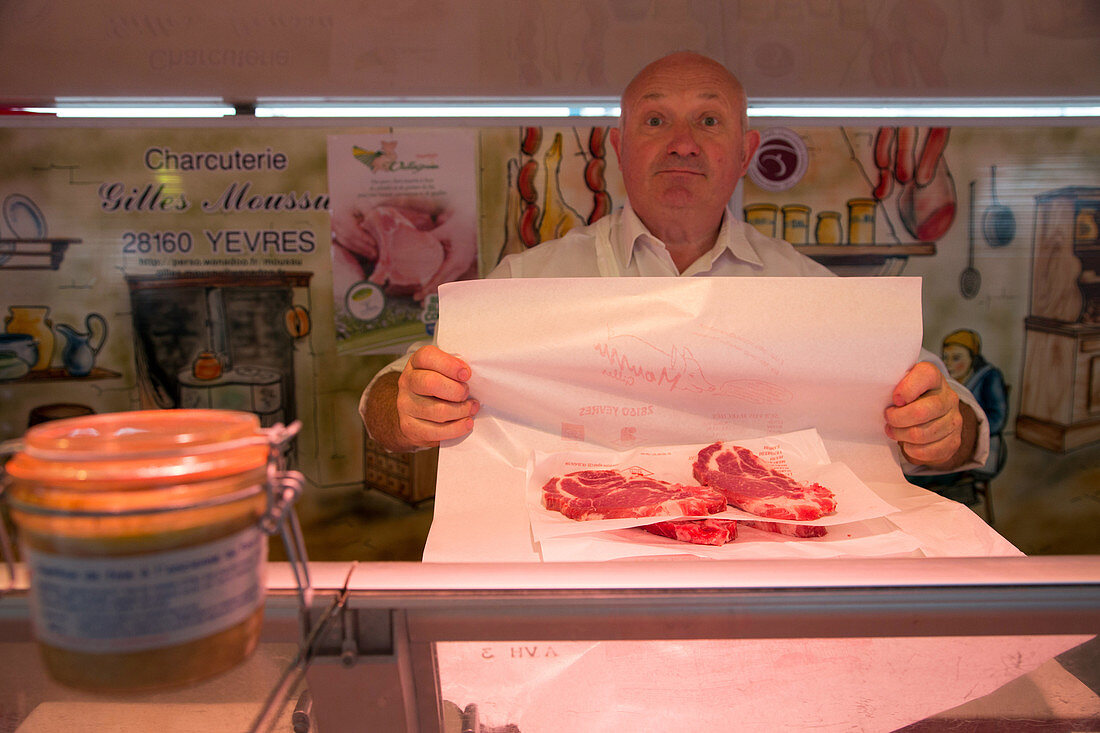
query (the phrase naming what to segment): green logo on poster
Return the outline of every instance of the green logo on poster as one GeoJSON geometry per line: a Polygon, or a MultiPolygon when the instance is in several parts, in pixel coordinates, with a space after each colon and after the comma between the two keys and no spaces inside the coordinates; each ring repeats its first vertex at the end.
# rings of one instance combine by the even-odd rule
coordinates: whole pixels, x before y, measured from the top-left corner
{"type": "MultiPolygon", "coordinates": [[[[352,154],[360,162],[370,168],[372,172],[387,171],[415,171],[438,168],[439,164],[435,162],[409,161],[398,160],[396,152],[397,140],[390,141],[382,140],[381,144],[382,150],[367,150],[356,145],[352,145],[352,154]]],[[[435,154],[417,155],[418,158],[436,158],[435,154]]]]}

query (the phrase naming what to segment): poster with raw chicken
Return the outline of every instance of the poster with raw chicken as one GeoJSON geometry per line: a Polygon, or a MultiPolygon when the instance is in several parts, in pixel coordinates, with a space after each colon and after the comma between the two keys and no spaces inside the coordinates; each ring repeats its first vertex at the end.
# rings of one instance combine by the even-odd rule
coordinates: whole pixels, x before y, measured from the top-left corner
{"type": "Polygon", "coordinates": [[[337,348],[342,353],[402,353],[411,342],[431,337],[438,315],[438,286],[446,282],[477,277],[476,131],[463,129],[435,130],[391,130],[385,133],[344,134],[328,136],[328,171],[331,213],[334,313],[337,348]]]}

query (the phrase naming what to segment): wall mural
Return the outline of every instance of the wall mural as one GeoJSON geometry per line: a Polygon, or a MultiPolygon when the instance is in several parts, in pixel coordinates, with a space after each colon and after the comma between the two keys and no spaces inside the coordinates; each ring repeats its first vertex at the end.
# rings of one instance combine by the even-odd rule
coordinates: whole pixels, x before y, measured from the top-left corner
{"type": "MultiPolygon", "coordinates": [[[[797,131],[767,130],[745,193],[745,217],[767,232],[787,239],[843,274],[918,274],[925,277],[925,304],[947,314],[952,308],[989,336],[987,344],[1018,382],[1020,408],[1016,423],[1016,437],[1061,453],[1100,441],[1100,348],[1096,347],[1100,293],[1096,220],[1100,179],[1095,152],[1074,159],[1063,152],[1043,157],[1040,141],[1092,138],[1092,131],[1046,130],[1027,140],[1024,131],[962,127],[953,129],[898,127],[873,130],[812,128],[797,131]],[[817,231],[830,221],[827,237],[808,238],[807,208],[819,207],[817,231]],[[785,148],[768,144],[774,138],[789,142],[785,148]],[[842,232],[838,247],[835,234],[838,218],[842,232]],[[999,317],[1011,313],[1016,323],[999,317]]],[[[939,331],[954,325],[945,317],[939,331]]]]}
{"type": "Polygon", "coordinates": [[[625,201],[617,160],[607,139],[609,127],[517,127],[482,130],[481,136],[482,175],[480,180],[481,244],[481,275],[486,274],[505,256],[561,236],[574,227],[594,222],[625,201]]]}
{"type": "MultiPolygon", "coordinates": [[[[334,256],[327,143],[331,136],[376,136],[363,149],[385,153],[380,141],[399,140],[389,128],[96,127],[12,127],[0,129],[0,320],[0,439],[19,437],[31,423],[60,416],[153,407],[224,406],[254,411],[265,421],[303,420],[297,463],[315,486],[360,484],[370,472],[356,406],[362,386],[390,356],[342,353],[333,285],[370,279],[361,259],[355,273],[334,256]]],[[[1003,433],[1058,457],[1100,443],[1100,127],[915,127],[762,128],[763,145],[735,203],[747,220],[769,234],[787,239],[843,276],[905,275],[923,278],[926,348],[970,364],[971,378],[997,371],[1007,391],[1003,433]]],[[[500,125],[476,130],[476,165],[478,273],[486,274],[504,254],[525,249],[596,219],[624,201],[621,179],[605,126],[541,127],[500,125]]]]}
{"type": "MultiPolygon", "coordinates": [[[[255,413],[263,425],[302,419],[312,440],[316,435],[316,397],[328,385],[315,372],[315,290],[331,283],[327,232],[329,203],[324,178],[323,134],[304,140],[292,134],[208,129],[30,129],[0,129],[0,195],[4,213],[0,244],[0,306],[4,326],[0,348],[0,434],[11,439],[43,419],[122,410],[191,407],[238,409],[255,413]]],[[[332,472],[316,449],[301,457],[316,477],[332,472]]]]}

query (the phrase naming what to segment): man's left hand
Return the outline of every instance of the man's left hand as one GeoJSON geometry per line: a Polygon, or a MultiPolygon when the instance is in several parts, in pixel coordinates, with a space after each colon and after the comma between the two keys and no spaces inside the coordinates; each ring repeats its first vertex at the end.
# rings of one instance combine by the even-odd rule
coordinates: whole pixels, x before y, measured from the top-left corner
{"type": "Polygon", "coordinates": [[[912,463],[942,470],[951,470],[965,463],[972,455],[977,437],[977,418],[968,405],[962,403],[947,383],[941,371],[931,362],[919,362],[911,368],[894,389],[893,404],[885,410],[886,433],[891,439],[897,441],[906,459],[912,463]]]}

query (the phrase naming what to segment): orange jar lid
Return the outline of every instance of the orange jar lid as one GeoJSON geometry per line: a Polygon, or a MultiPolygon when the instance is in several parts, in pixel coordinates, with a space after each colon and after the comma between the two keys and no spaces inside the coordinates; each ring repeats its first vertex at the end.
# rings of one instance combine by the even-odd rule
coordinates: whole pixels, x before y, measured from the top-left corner
{"type": "Polygon", "coordinates": [[[270,444],[255,415],[243,412],[220,410],[185,410],[134,411],[91,415],[42,423],[29,429],[24,437],[22,449],[7,462],[5,470],[18,486],[86,491],[124,491],[146,489],[223,479],[265,468],[269,458],[270,444]]]}

